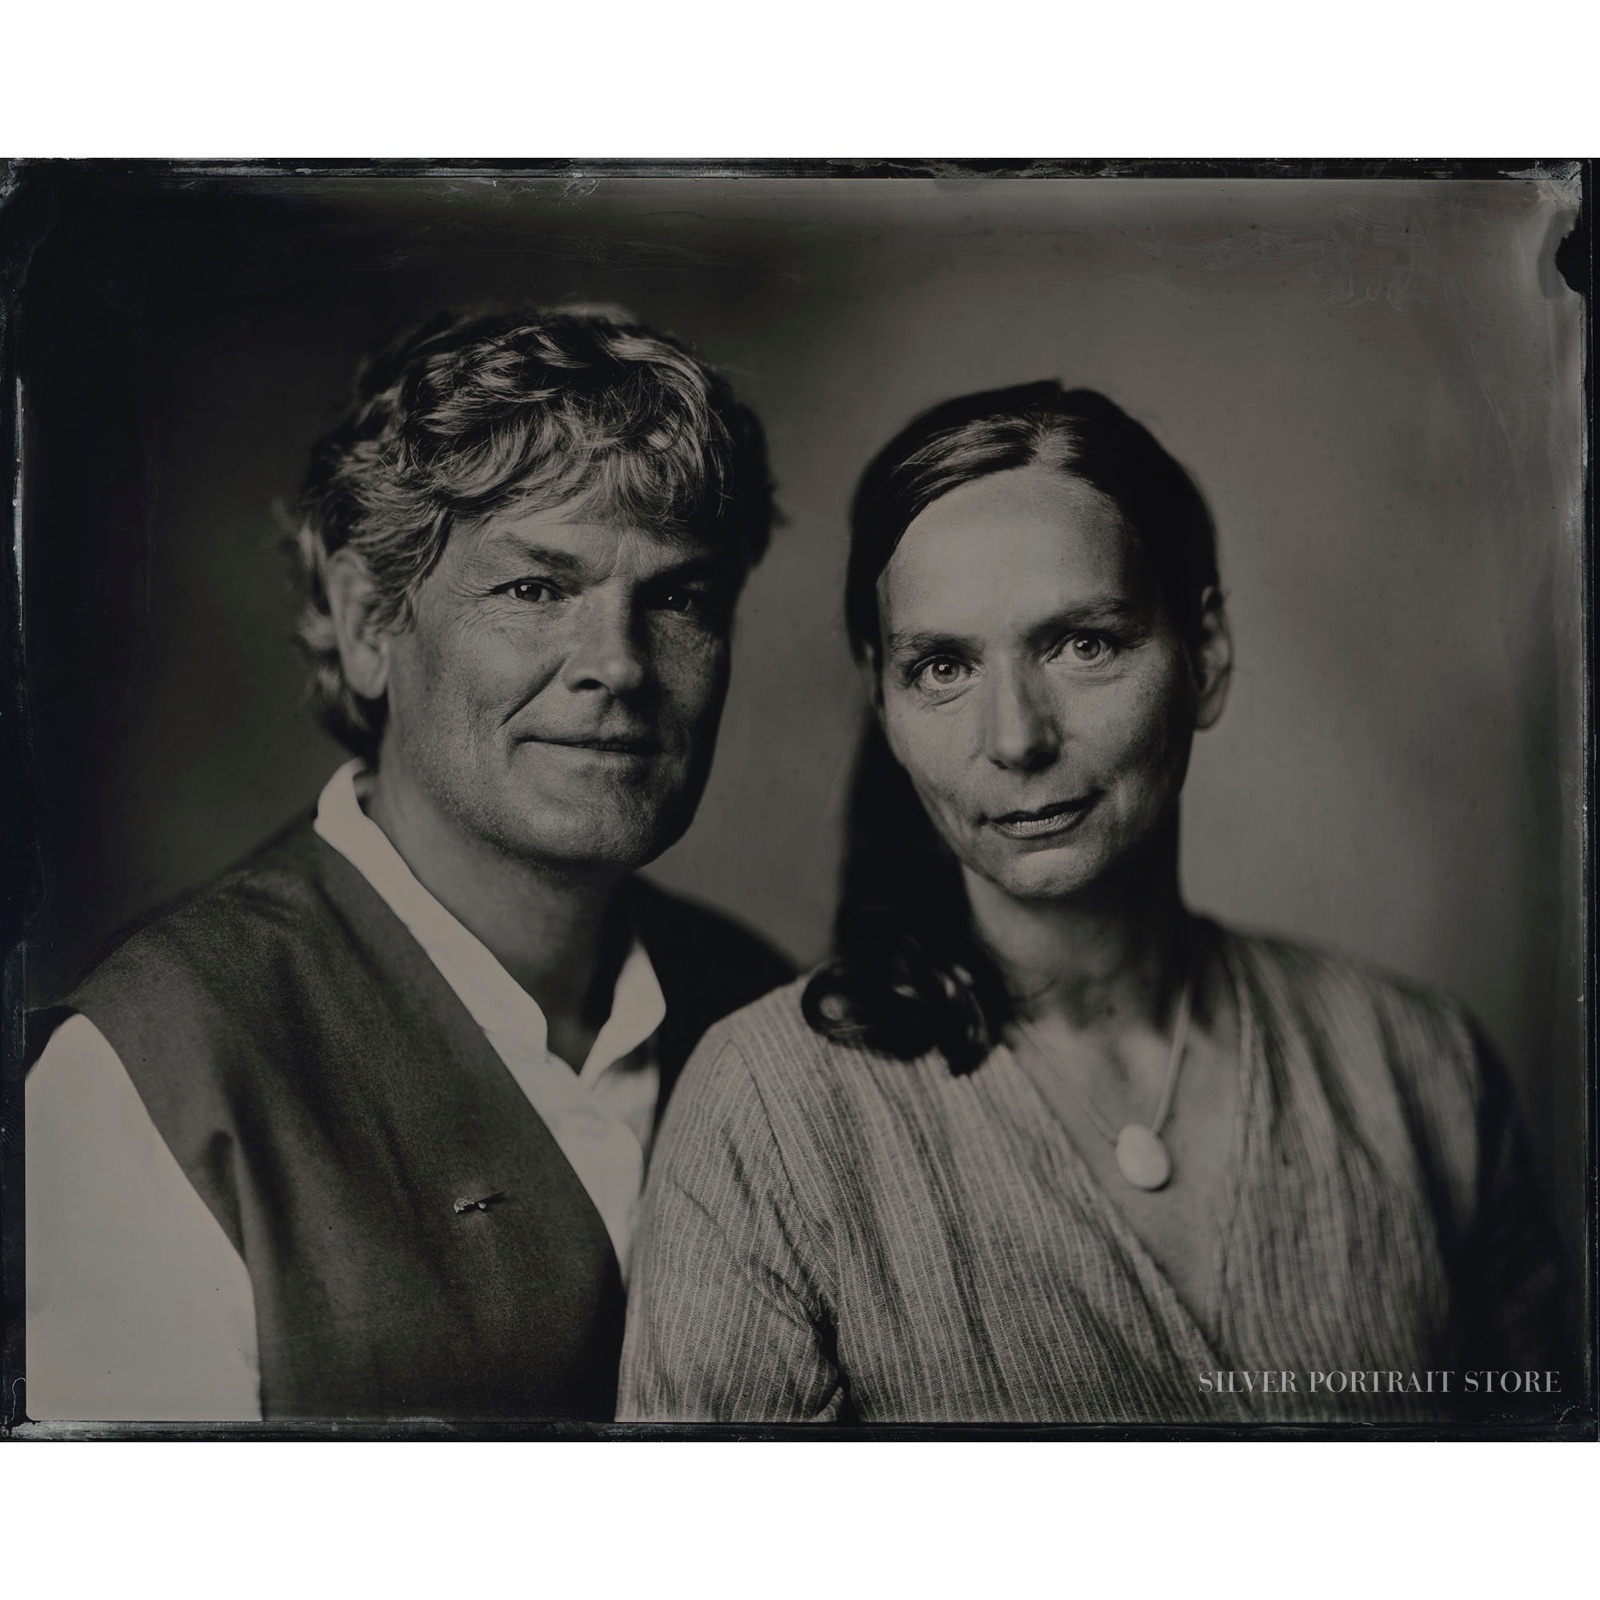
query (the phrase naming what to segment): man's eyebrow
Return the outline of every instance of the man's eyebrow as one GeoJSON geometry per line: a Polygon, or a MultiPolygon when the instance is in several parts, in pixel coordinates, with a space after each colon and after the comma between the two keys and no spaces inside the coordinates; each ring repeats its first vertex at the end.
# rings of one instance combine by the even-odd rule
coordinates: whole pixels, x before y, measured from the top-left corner
{"type": "Polygon", "coordinates": [[[523,563],[537,567],[554,575],[572,578],[582,578],[590,569],[591,564],[573,553],[537,544],[512,535],[505,535],[494,541],[485,554],[491,559],[523,563]]]}
{"type": "Polygon", "coordinates": [[[649,584],[674,583],[702,579],[716,579],[727,575],[734,565],[728,556],[717,553],[700,552],[645,575],[644,581],[649,584]]]}
{"type": "MultiPolygon", "coordinates": [[[[524,564],[568,581],[583,582],[593,574],[593,563],[580,554],[539,544],[514,534],[503,534],[484,553],[486,558],[500,564],[524,564]]],[[[640,575],[641,581],[649,586],[722,576],[730,564],[730,559],[718,552],[695,551],[657,570],[640,575]]]]}

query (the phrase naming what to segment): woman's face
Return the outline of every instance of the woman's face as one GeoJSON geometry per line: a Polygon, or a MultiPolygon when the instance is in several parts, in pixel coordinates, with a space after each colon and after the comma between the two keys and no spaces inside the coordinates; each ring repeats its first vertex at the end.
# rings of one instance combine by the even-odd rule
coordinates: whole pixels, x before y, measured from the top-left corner
{"type": "Polygon", "coordinates": [[[1175,816],[1194,731],[1220,714],[1229,664],[1220,604],[1210,597],[1198,650],[1185,646],[1115,504],[1100,492],[1052,467],[1028,467],[985,477],[939,498],[911,523],[877,584],[883,657],[876,687],[886,735],[934,824],[967,869],[1016,899],[1071,897],[1094,884],[1175,816]]]}

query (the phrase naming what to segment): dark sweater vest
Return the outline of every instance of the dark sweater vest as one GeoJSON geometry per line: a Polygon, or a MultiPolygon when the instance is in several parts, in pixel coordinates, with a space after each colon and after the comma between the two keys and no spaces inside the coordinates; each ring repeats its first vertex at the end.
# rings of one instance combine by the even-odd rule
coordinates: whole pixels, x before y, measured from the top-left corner
{"type": "MultiPolygon", "coordinates": [[[[118,1054],[168,1146],[248,1266],[254,1298],[265,1418],[610,1418],[625,1306],[618,1265],[603,1223],[565,1157],[478,1026],[414,939],[357,870],[302,823],[196,899],[138,932],[78,987],[69,1004],[92,1019],[118,1054]],[[493,1195],[485,1209],[456,1203],[493,1195]]],[[[630,891],[636,927],[658,973],[668,1008],[657,1042],[664,1100],[688,1053],[709,1024],[786,980],[790,969],[772,950],[726,921],[635,881],[630,891]]]]}

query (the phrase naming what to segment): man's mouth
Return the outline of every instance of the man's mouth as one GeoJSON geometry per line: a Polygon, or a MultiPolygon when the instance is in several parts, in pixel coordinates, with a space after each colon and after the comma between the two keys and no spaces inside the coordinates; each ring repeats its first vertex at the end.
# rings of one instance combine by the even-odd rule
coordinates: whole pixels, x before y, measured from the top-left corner
{"type": "Polygon", "coordinates": [[[989,825],[1006,836],[1017,839],[1030,839],[1046,837],[1066,832],[1073,828],[1092,807],[1098,796],[1092,794],[1073,800],[1060,802],[1032,810],[1018,810],[988,817],[989,825]]]}
{"type": "Polygon", "coordinates": [[[535,741],[542,744],[583,751],[643,757],[660,754],[661,742],[653,736],[642,734],[605,736],[544,736],[535,741]]]}

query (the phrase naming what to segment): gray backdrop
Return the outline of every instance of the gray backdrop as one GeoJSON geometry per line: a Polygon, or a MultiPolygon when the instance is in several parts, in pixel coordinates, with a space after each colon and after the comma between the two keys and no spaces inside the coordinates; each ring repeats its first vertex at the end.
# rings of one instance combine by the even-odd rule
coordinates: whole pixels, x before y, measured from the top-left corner
{"type": "Polygon", "coordinates": [[[1049,376],[1102,389],[1147,423],[1195,474],[1216,512],[1239,661],[1227,715],[1200,743],[1185,802],[1186,891],[1205,910],[1343,947],[1466,997],[1508,1055],[1570,1240],[1577,1239],[1582,1173],[1580,798],[1581,303],[1554,269],[1555,248],[1575,218],[1576,190],[1554,182],[1054,181],[345,179],[233,174],[68,191],[32,266],[24,375],[29,397],[28,629],[41,878],[30,971],[35,999],[56,996],[115,928],[214,873],[312,798],[339,755],[305,712],[273,509],[293,494],[309,443],[337,416],[358,353],[435,308],[487,300],[614,301],[693,342],[764,416],[787,520],[743,602],[733,687],[712,785],[692,834],[653,869],[660,879],[740,915],[808,962],[825,947],[844,790],[860,704],[838,617],[847,503],[860,466],[917,409],[962,391],[1049,376]]]}

